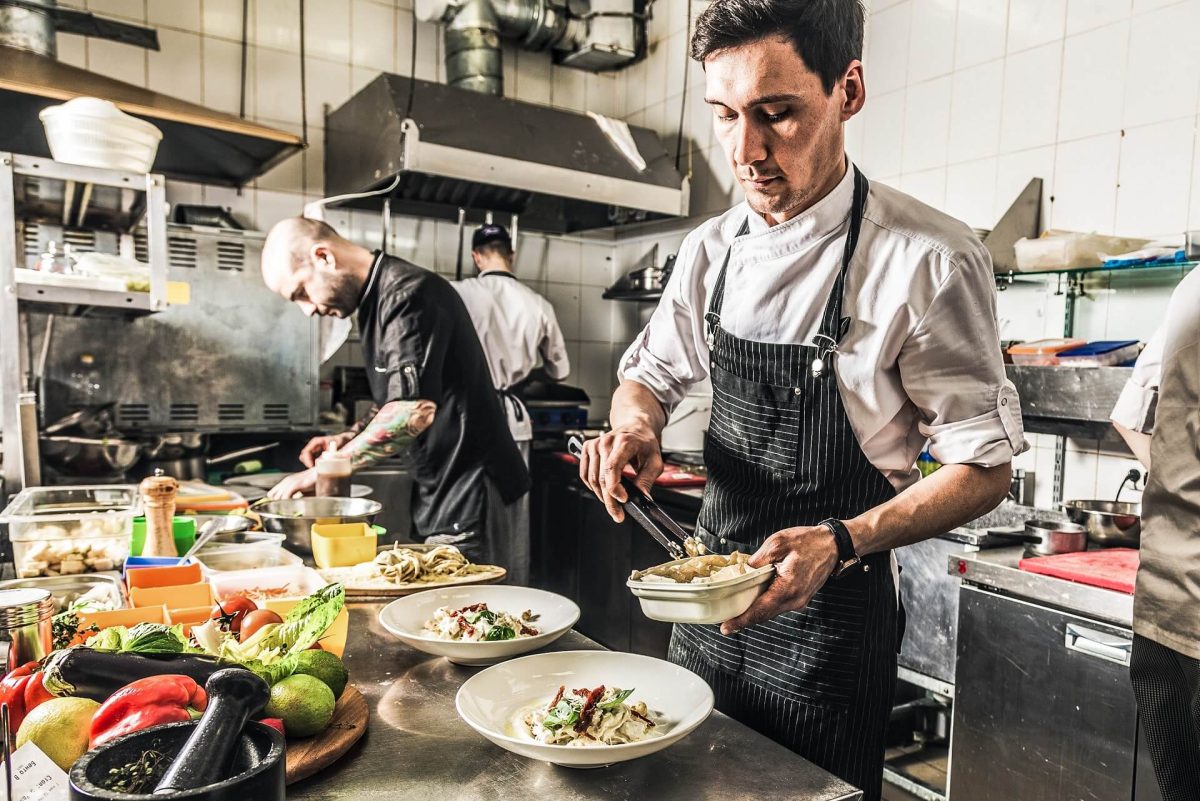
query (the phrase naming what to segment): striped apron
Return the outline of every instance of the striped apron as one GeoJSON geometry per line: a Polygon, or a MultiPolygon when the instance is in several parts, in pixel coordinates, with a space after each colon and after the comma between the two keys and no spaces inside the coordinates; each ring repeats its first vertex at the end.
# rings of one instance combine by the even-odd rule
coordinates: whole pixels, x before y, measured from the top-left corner
{"type": "MultiPolygon", "coordinates": [[[[864,454],[849,423],[829,361],[849,322],[841,317],[843,287],[857,241],[869,184],[856,168],[853,206],[842,265],[825,308],[815,345],[774,344],[738,339],[721,327],[720,319],[729,254],[725,258],[707,313],[713,392],[712,416],[703,454],[709,475],[697,533],[713,552],[753,552],[775,531],[796,526],[813,525],[827,518],[849,519],[895,496],[893,487],[864,454]]],[[[890,567],[890,551],[866,556],[864,566],[826,584],[803,610],[787,613],[726,638],[716,626],[676,625],[671,638],[670,659],[704,677],[713,688],[719,709],[864,791],[866,801],[880,798],[886,728],[892,704],[899,642],[897,596],[890,567]]]]}

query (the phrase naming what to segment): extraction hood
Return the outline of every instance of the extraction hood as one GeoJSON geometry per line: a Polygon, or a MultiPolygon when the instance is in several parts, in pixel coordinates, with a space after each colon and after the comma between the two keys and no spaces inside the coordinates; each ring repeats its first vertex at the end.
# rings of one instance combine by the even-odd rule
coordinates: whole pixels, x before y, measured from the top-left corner
{"type": "Polygon", "coordinates": [[[164,134],[152,171],[183,180],[239,186],[260,175],[304,145],[299,137],[59,62],[52,56],[0,45],[0,135],[0,151],[48,157],[49,151],[38,113],[44,108],[80,96],[92,96],[111,101],[123,111],[155,124],[164,134]]]}
{"type": "Polygon", "coordinates": [[[391,212],[456,220],[461,207],[472,221],[489,212],[519,214],[522,228],[562,233],[688,214],[689,182],[678,173],[654,131],[630,125],[631,136],[647,168],[639,172],[590,116],[384,73],[326,118],[325,189],[327,195],[352,194],[392,187],[387,194],[349,200],[349,205],[377,209],[387,196],[391,212]]]}

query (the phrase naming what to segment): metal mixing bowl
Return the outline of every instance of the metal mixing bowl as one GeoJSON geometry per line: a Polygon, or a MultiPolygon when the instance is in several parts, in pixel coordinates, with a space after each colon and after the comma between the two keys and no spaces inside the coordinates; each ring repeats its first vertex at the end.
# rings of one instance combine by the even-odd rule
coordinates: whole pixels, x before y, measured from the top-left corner
{"type": "Polygon", "coordinates": [[[379,502],[365,498],[321,497],[306,497],[284,500],[261,501],[253,505],[251,510],[261,516],[265,531],[285,534],[287,545],[293,550],[306,554],[311,553],[311,526],[318,523],[372,523],[383,507],[379,502]]]}
{"type": "Polygon", "coordinates": [[[1097,500],[1072,500],[1063,504],[1063,508],[1071,521],[1085,527],[1090,541],[1103,547],[1120,546],[1137,548],[1140,540],[1141,503],[1120,502],[1097,500]]]}

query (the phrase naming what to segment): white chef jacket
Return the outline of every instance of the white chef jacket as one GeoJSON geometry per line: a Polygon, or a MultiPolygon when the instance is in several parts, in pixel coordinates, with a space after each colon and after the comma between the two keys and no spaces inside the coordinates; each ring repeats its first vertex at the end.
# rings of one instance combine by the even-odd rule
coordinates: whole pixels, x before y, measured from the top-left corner
{"type": "MultiPolygon", "coordinates": [[[[553,307],[547,300],[505,270],[485,270],[476,277],[452,283],[466,306],[485,353],[494,386],[499,390],[506,390],[521,383],[542,360],[548,377],[561,382],[569,373],[570,366],[565,344],[553,307]]],[[[506,396],[504,403],[512,438],[518,442],[530,441],[532,434],[528,413],[516,398],[506,396]]]]}
{"type": "MultiPolygon", "coordinates": [[[[995,309],[995,287],[989,254],[971,230],[962,223],[888,186],[871,182],[857,247],[845,283],[843,314],[852,320],[835,356],[835,371],[848,419],[867,458],[899,491],[919,478],[913,463],[927,442],[932,456],[944,464],[964,463],[995,467],[1026,449],[1018,396],[1004,372],[995,309]]],[[[624,355],[618,375],[644,384],[670,411],[692,384],[707,377],[709,358],[704,316],[725,255],[730,252],[721,319],[722,327],[738,338],[772,343],[809,344],[819,329],[822,315],[843,258],[853,194],[853,167],[849,164],[844,178],[828,195],[793,219],[771,227],[744,202],[693,230],[682,243],[673,274],[650,321],[624,355]],[[748,219],[750,232],[735,239],[739,227],[748,219]]]]}

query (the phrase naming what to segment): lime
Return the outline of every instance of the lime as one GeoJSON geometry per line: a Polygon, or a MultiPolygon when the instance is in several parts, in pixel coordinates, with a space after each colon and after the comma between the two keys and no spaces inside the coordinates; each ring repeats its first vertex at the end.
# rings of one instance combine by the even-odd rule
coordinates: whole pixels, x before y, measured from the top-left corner
{"type": "Polygon", "coordinates": [[[101,705],[97,701],[83,698],[63,697],[45,701],[28,714],[19,727],[16,740],[16,748],[32,741],[53,761],[65,771],[69,771],[74,762],[87,751],[92,717],[101,705]]]}
{"type": "Polygon", "coordinates": [[[270,698],[265,708],[265,716],[282,719],[287,737],[306,737],[314,735],[325,729],[332,719],[336,701],[332,691],[324,682],[310,675],[294,674],[280,681],[271,688],[270,698]]]}
{"type": "Polygon", "coordinates": [[[340,659],[333,653],[321,650],[305,650],[298,654],[298,666],[294,673],[309,675],[319,679],[331,689],[335,698],[340,698],[348,680],[348,672],[340,659]]]}

